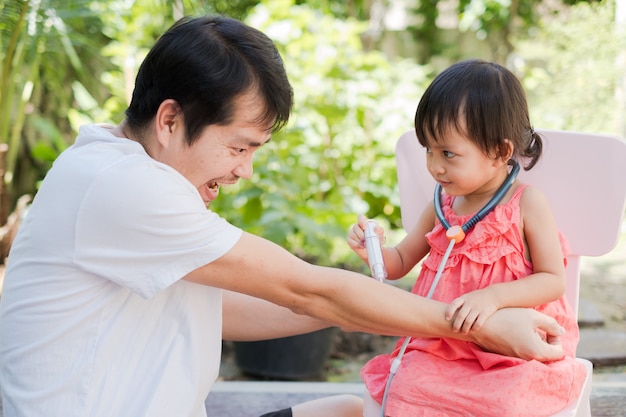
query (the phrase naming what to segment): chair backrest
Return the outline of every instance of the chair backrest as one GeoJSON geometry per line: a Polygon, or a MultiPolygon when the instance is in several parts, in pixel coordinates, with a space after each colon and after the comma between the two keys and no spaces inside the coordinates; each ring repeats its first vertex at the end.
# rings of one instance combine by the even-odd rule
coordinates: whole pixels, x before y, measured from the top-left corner
{"type": "MultiPolygon", "coordinates": [[[[544,143],[543,154],[537,165],[529,171],[521,170],[518,178],[541,189],[548,199],[559,227],[570,243],[571,253],[567,261],[567,286],[566,295],[574,311],[578,311],[580,265],[580,256],[599,256],[610,252],[616,245],[619,239],[626,201],[626,142],[621,138],[613,136],[553,130],[540,130],[544,143]]],[[[427,170],[424,149],[419,143],[413,130],[406,132],[400,137],[396,146],[396,159],[403,228],[408,231],[413,227],[426,204],[432,201],[435,182],[427,170]]]]}

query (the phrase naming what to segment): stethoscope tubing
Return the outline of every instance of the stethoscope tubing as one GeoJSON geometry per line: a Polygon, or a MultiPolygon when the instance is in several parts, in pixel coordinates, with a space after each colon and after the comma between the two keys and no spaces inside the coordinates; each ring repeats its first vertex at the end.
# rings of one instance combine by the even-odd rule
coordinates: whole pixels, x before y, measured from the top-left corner
{"type": "MultiPolygon", "coordinates": [[[[512,159],[512,167],[510,172],[504,181],[486,205],[482,208],[462,226],[462,230],[466,233],[476,224],[495,208],[504,197],[513,184],[520,170],[520,166],[518,162],[512,159]]],[[[442,190],[441,186],[438,182],[435,186],[434,199],[434,207],[438,219],[447,231],[451,226],[444,216],[441,200],[442,190]]]]}

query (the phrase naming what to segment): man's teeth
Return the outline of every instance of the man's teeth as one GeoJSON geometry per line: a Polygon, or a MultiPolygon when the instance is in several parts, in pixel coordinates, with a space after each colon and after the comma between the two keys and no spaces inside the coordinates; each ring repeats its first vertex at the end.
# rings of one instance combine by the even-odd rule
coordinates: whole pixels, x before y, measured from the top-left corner
{"type": "Polygon", "coordinates": [[[212,182],[214,183],[210,183],[209,186],[208,184],[209,188],[213,189],[217,189],[218,188],[218,184],[216,182],[212,182]]]}

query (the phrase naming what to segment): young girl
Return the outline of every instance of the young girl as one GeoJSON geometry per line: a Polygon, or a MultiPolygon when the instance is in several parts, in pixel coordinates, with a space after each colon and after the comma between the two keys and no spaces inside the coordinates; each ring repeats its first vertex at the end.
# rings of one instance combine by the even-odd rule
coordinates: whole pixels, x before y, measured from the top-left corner
{"type": "MultiPolygon", "coordinates": [[[[585,368],[575,360],[578,331],[576,320],[564,297],[565,281],[565,242],[561,239],[547,200],[538,189],[515,180],[494,209],[467,231],[466,236],[454,245],[446,262],[445,253],[449,245],[446,228],[437,218],[434,203],[426,207],[417,224],[397,246],[382,248],[389,280],[404,277],[425,255],[413,292],[426,297],[442,260],[446,266],[431,298],[450,303],[446,316],[455,331],[466,333],[478,328],[497,310],[504,307],[532,307],[556,318],[567,331],[561,339],[565,354],[563,360],[547,363],[521,360],[484,351],[475,344],[448,338],[412,338],[386,395],[384,415],[393,417],[444,416],[516,417],[549,416],[561,410],[578,397],[585,377],[585,368]]],[[[417,137],[426,150],[428,170],[444,191],[441,198],[442,213],[450,226],[463,225],[492,199],[509,174],[513,160],[530,170],[541,156],[542,140],[531,127],[525,95],[520,83],[510,71],[496,64],[475,60],[455,64],[440,74],[427,89],[418,106],[415,119],[417,137]]],[[[379,355],[368,362],[360,372],[367,388],[364,415],[379,417],[391,364],[403,344],[401,339],[392,354],[379,355]]],[[[349,246],[367,263],[367,252],[364,246],[365,217],[360,216],[358,224],[351,229],[348,238],[349,246]]]]}

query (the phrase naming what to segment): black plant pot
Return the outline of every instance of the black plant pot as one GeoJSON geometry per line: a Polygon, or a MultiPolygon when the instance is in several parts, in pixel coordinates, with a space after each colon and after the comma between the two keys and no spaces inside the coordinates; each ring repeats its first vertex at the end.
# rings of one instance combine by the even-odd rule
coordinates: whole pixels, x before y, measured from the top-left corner
{"type": "Polygon", "coordinates": [[[288,380],[298,380],[314,378],[320,375],[331,350],[336,332],[336,328],[330,328],[296,336],[252,342],[235,342],[234,346],[236,362],[240,370],[250,375],[267,379],[288,380]]]}

